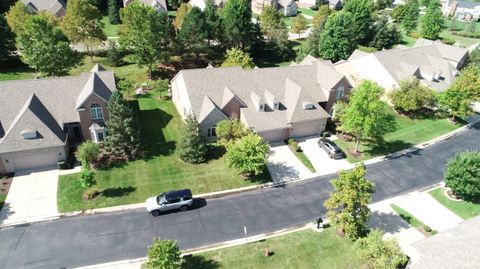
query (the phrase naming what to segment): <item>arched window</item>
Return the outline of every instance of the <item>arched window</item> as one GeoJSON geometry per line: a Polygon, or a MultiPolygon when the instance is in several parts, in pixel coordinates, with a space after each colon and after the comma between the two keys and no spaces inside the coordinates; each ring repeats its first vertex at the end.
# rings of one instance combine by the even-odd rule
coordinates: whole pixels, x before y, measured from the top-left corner
{"type": "Polygon", "coordinates": [[[93,120],[103,120],[103,111],[101,106],[97,104],[93,104],[90,108],[90,110],[91,116],[93,120]]]}

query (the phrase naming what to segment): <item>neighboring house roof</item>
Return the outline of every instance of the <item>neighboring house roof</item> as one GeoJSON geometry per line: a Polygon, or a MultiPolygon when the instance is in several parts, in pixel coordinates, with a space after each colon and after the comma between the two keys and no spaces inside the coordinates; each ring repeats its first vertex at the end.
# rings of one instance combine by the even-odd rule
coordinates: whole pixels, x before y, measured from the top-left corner
{"type": "MultiPolygon", "coordinates": [[[[190,4],[192,7],[195,6],[199,8],[203,11],[206,6],[206,0],[191,0],[187,3],[190,4]]],[[[225,3],[228,0],[214,0],[214,4],[218,7],[222,7],[225,3]]]]}
{"type": "Polygon", "coordinates": [[[62,0],[21,0],[23,4],[25,4],[30,10],[32,12],[46,11],[51,14],[57,16],[61,16],[65,15],[66,9],[66,5],[64,1],[62,0]]]}
{"type": "Polygon", "coordinates": [[[480,3],[478,2],[462,1],[456,1],[457,5],[457,7],[469,9],[475,9],[476,7],[480,7],[480,3]]]}
{"type": "MultiPolygon", "coordinates": [[[[65,142],[64,136],[59,135],[59,130],[63,130],[64,124],[80,121],[77,106],[80,95],[82,100],[92,94],[96,94],[107,101],[115,88],[115,79],[112,71],[95,71],[84,73],[78,76],[28,80],[6,81],[0,82],[0,153],[12,150],[33,149],[38,147],[58,145],[59,141],[65,142]],[[22,138],[22,144],[18,140],[24,130],[30,130],[39,134],[38,139],[26,140],[22,138]]],[[[102,70],[101,65],[97,70],[102,70]]]]}
{"type": "Polygon", "coordinates": [[[412,244],[412,247],[419,253],[419,259],[411,265],[411,268],[417,269],[424,268],[436,268],[440,269],[445,268],[477,268],[480,263],[480,257],[477,250],[480,249],[480,217],[476,217],[460,224],[455,228],[445,231],[412,244]]]}
{"type": "Polygon", "coordinates": [[[349,75],[349,78],[353,84],[363,79],[367,79],[374,80],[382,86],[388,89],[396,86],[400,81],[413,77],[417,77],[425,84],[437,91],[444,91],[454,80],[459,71],[455,68],[465,58],[468,53],[467,49],[457,47],[444,44],[439,41],[432,41],[423,39],[419,39],[413,48],[399,48],[368,53],[357,50],[351,55],[347,61],[341,62],[335,64],[335,69],[341,73],[349,75]]]}
{"type": "Polygon", "coordinates": [[[159,12],[168,12],[168,10],[167,5],[165,0],[123,0],[124,6],[125,7],[131,3],[135,1],[137,1],[145,5],[153,7],[153,8],[159,12]]]}
{"type": "Polygon", "coordinates": [[[255,128],[256,131],[269,130],[288,127],[290,123],[330,117],[317,103],[328,101],[329,91],[345,77],[337,72],[325,62],[316,61],[303,65],[284,67],[263,68],[246,70],[239,67],[205,68],[184,70],[180,71],[183,80],[191,103],[192,109],[200,123],[209,112],[226,105],[230,99],[237,98],[243,105],[242,114],[249,126],[255,128]],[[279,109],[275,110],[268,106],[266,111],[257,111],[257,104],[261,103],[268,105],[267,101],[279,102],[279,109]],[[314,102],[314,108],[307,110],[303,109],[303,102],[314,102]]]}

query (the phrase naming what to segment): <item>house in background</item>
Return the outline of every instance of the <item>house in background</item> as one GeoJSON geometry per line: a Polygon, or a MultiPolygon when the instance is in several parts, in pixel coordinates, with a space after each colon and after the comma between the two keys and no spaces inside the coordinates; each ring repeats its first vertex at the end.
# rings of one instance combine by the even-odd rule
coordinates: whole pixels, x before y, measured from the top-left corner
{"type": "Polygon", "coordinates": [[[106,106],[111,94],[116,88],[114,74],[97,64],[90,72],[83,73],[79,76],[29,80],[8,81],[0,82],[0,173],[14,172],[20,170],[56,165],[58,161],[65,160],[68,154],[70,145],[74,146],[85,139],[100,142],[106,137],[105,123],[108,117],[106,106]]]}
{"type": "MultiPolygon", "coordinates": [[[[193,7],[197,7],[201,10],[203,11],[205,9],[207,0],[190,0],[188,3],[189,5],[193,7]]],[[[214,4],[218,7],[222,9],[227,0],[214,0],[214,4]]]]}
{"type": "Polygon", "coordinates": [[[335,63],[334,67],[339,72],[345,74],[353,86],[362,80],[368,79],[376,82],[388,91],[399,86],[400,81],[414,77],[419,79],[424,84],[436,91],[442,91],[452,84],[458,74],[460,69],[464,66],[468,56],[468,51],[467,49],[445,44],[440,41],[433,41],[419,38],[413,48],[404,47],[368,53],[359,50],[355,50],[348,60],[335,63]]]}
{"type": "Polygon", "coordinates": [[[442,3],[442,11],[445,16],[451,16],[458,20],[469,21],[473,20],[478,21],[480,17],[480,2],[460,1],[454,1],[448,0],[442,3]]]}
{"type": "Polygon", "coordinates": [[[124,7],[128,6],[131,3],[135,1],[138,1],[143,4],[148,6],[152,7],[159,12],[168,12],[168,10],[167,5],[165,0],[123,0],[124,7]]]}
{"type": "Polygon", "coordinates": [[[66,13],[66,5],[65,1],[61,0],[21,0],[22,3],[26,5],[28,10],[32,13],[37,13],[41,11],[45,11],[54,16],[59,17],[64,16],[66,13]]]}
{"type": "Polygon", "coordinates": [[[287,67],[257,68],[250,70],[245,70],[240,67],[228,67],[181,70],[171,81],[171,87],[172,99],[180,115],[184,118],[193,113],[198,120],[201,134],[211,141],[216,137],[216,124],[220,121],[227,119],[237,119],[269,142],[279,141],[293,137],[301,137],[319,135],[325,128],[329,113],[337,100],[343,98],[351,87],[345,76],[334,70],[333,65],[328,61],[318,60],[308,55],[299,65],[295,64],[287,67]]]}
{"type": "Polygon", "coordinates": [[[261,14],[264,8],[265,7],[269,6],[273,6],[282,11],[283,16],[296,16],[298,11],[298,6],[296,1],[294,0],[252,0],[251,5],[252,12],[256,14],[261,14]]]}
{"type": "MultiPolygon", "coordinates": [[[[324,3],[329,5],[330,9],[334,10],[338,10],[341,9],[342,5],[342,1],[340,0],[327,0],[329,1],[325,1],[324,3]]],[[[308,9],[316,4],[316,0],[299,0],[298,2],[298,6],[301,8],[308,8],[308,9]]]]}

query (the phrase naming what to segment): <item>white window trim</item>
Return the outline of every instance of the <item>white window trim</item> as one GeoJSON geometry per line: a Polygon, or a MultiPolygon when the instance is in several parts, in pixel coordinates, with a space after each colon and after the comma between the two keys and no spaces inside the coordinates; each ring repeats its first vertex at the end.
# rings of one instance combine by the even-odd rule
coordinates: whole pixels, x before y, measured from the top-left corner
{"type": "MultiPolygon", "coordinates": [[[[103,108],[102,106],[97,104],[93,104],[90,108],[90,115],[93,121],[94,120],[103,120],[104,118],[104,113],[103,108]],[[100,109],[101,115],[101,117],[94,117],[94,113],[93,114],[92,111],[94,110],[98,110],[96,109],[100,109]],[[98,105],[96,106],[94,108],[94,105],[98,105]]],[[[96,114],[98,114],[98,112],[95,113],[96,114]]]]}
{"type": "Polygon", "coordinates": [[[106,136],[106,131],[104,130],[100,131],[91,131],[92,139],[95,143],[103,143],[104,140],[105,142],[106,136]],[[99,141],[98,136],[99,133],[102,133],[103,135],[103,140],[101,141],[99,141]]]}
{"type": "Polygon", "coordinates": [[[339,88],[337,88],[336,95],[336,100],[337,100],[341,99],[344,95],[344,88],[343,86],[339,86],[339,88]]]}

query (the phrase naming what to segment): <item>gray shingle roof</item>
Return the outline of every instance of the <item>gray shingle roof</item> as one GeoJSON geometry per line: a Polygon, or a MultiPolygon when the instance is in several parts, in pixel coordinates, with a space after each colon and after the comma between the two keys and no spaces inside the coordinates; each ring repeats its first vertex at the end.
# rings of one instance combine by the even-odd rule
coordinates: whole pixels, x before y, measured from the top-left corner
{"type": "Polygon", "coordinates": [[[99,72],[92,72],[89,78],[85,84],[77,99],[76,109],[77,107],[77,109],[81,107],[87,98],[93,94],[97,95],[97,96],[106,101],[108,101],[110,97],[111,93],[111,91],[106,85],[100,77],[98,73],[99,72]]]}
{"type": "Polygon", "coordinates": [[[302,101],[307,100],[315,103],[328,101],[329,91],[345,77],[335,71],[329,64],[319,61],[304,65],[244,70],[240,67],[190,69],[181,71],[193,110],[199,121],[205,112],[203,106],[212,106],[205,103],[205,95],[215,104],[220,107],[225,104],[226,88],[247,106],[240,109],[250,125],[258,130],[268,130],[288,126],[287,113],[289,109],[294,111],[292,121],[312,120],[321,117],[328,117],[327,113],[317,105],[317,109],[308,111],[306,114],[296,111],[292,105],[287,105],[287,94],[290,90],[288,85],[287,79],[298,85],[301,89],[295,104],[303,108],[302,101]],[[253,96],[265,103],[265,91],[275,96],[275,100],[281,103],[279,111],[268,107],[266,112],[260,112],[255,109],[253,96]]]}
{"type": "Polygon", "coordinates": [[[480,6],[480,3],[479,2],[467,1],[456,1],[458,5],[458,7],[470,9],[474,9],[475,7],[480,6]]]}
{"type": "Polygon", "coordinates": [[[27,7],[31,8],[33,12],[46,11],[51,14],[54,15],[58,16],[62,16],[65,14],[66,10],[66,5],[64,1],[62,0],[21,0],[27,7]]]}

